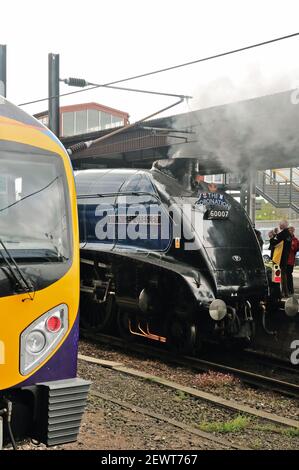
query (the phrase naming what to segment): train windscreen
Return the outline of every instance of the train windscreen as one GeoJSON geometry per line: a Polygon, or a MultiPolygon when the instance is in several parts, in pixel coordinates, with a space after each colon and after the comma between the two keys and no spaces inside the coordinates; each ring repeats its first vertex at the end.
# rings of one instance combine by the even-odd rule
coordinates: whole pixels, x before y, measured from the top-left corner
{"type": "MultiPolygon", "coordinates": [[[[22,145],[22,151],[5,149],[1,148],[0,157],[1,172],[0,177],[0,237],[4,245],[15,258],[41,258],[56,262],[61,262],[70,258],[71,254],[71,237],[69,232],[70,220],[70,214],[67,187],[63,163],[60,157],[54,154],[38,154],[36,150],[32,153],[22,145]]],[[[15,149],[17,144],[13,143],[15,149]]]]}

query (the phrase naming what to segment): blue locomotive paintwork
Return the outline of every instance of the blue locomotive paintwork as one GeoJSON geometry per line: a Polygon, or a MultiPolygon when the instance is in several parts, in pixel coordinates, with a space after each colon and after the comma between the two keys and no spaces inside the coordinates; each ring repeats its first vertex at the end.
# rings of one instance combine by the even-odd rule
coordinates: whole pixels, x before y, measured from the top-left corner
{"type": "MultiPolygon", "coordinates": [[[[87,181],[81,180],[78,173],[77,178],[77,186],[81,200],[78,205],[80,236],[80,243],[102,244],[111,249],[129,249],[161,251],[167,251],[171,242],[171,222],[165,209],[158,197],[149,175],[142,172],[133,171],[132,174],[116,174],[112,171],[108,172],[100,173],[100,181],[96,179],[97,183],[88,184],[89,174],[85,174],[87,181]]],[[[92,170],[91,175],[95,174],[92,170]]]]}

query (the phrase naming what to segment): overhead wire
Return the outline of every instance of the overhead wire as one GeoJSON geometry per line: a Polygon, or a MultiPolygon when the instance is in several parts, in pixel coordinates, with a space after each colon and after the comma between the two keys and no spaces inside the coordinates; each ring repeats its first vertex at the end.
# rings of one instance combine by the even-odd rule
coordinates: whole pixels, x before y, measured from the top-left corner
{"type": "MultiPolygon", "coordinates": [[[[144,73],[132,76],[127,77],[117,80],[109,82],[104,84],[91,86],[89,88],[85,88],[64,93],[50,97],[50,99],[55,99],[61,97],[68,96],[73,94],[85,92],[91,90],[102,87],[106,87],[121,83],[127,81],[129,81],[169,71],[184,67],[230,55],[242,52],[259,47],[271,44],[284,40],[293,38],[299,36],[299,32],[291,34],[282,36],[268,40],[234,49],[205,57],[191,61],[167,67],[144,73]]],[[[19,106],[23,106],[45,101],[49,100],[49,96],[45,98],[38,99],[18,104],[19,106]]]]}

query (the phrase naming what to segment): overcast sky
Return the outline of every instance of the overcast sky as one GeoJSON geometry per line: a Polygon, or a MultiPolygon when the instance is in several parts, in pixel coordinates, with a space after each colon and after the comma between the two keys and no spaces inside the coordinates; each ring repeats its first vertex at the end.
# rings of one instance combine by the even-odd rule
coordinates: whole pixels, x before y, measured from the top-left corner
{"type": "MultiPolygon", "coordinates": [[[[299,31],[299,3],[295,0],[242,0],[112,0],[59,0],[44,1],[38,0],[2,0],[1,8],[0,44],[7,44],[8,64],[7,97],[16,104],[38,98],[47,96],[48,87],[47,80],[48,52],[60,53],[60,74],[62,78],[71,76],[83,78],[93,82],[103,83],[196,59],[206,56],[299,31]]],[[[123,85],[181,94],[191,95],[195,98],[167,113],[172,114],[288,89],[299,86],[299,37],[250,51],[142,79],[127,82],[123,85]]],[[[147,115],[173,102],[172,98],[146,96],[102,89],[79,94],[61,99],[61,105],[94,101],[129,112],[132,121],[147,115]]],[[[47,109],[47,102],[23,108],[32,113],[47,109]]],[[[61,85],[61,92],[72,90],[65,85],[61,85]]]]}

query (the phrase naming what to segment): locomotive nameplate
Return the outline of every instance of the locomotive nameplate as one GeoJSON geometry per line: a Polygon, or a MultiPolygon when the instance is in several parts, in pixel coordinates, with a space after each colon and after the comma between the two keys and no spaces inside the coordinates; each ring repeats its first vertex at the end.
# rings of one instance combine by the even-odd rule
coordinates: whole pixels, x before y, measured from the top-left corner
{"type": "Polygon", "coordinates": [[[205,219],[211,220],[218,219],[218,220],[227,219],[229,216],[230,205],[227,201],[224,194],[219,193],[215,193],[203,192],[198,195],[198,199],[195,205],[202,207],[206,209],[204,216],[205,219]]]}

